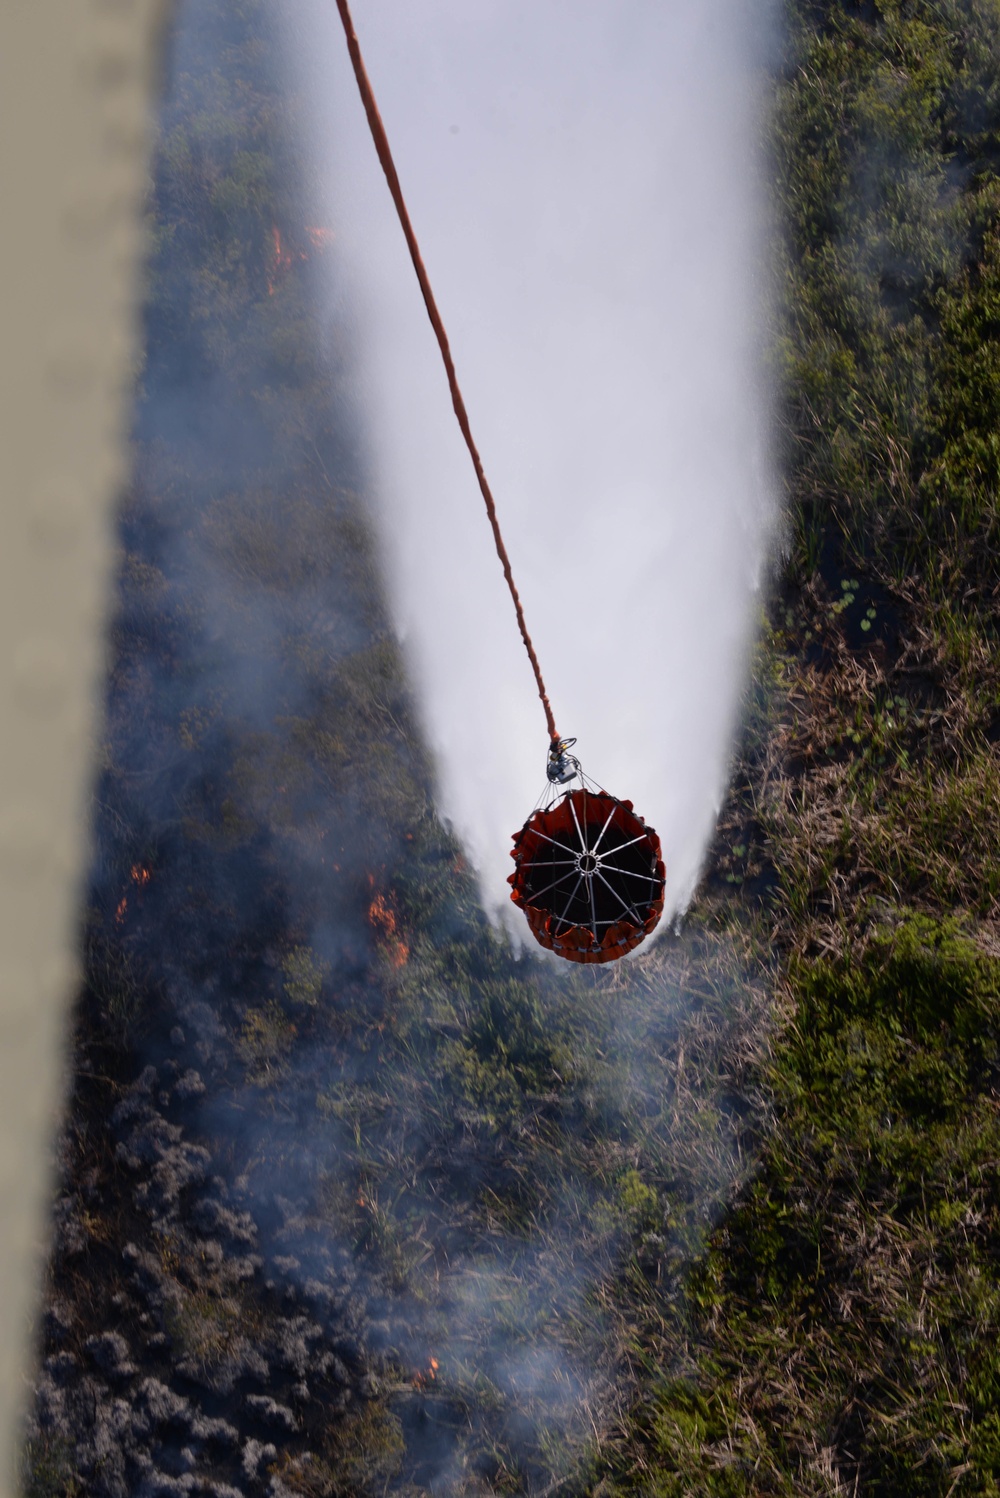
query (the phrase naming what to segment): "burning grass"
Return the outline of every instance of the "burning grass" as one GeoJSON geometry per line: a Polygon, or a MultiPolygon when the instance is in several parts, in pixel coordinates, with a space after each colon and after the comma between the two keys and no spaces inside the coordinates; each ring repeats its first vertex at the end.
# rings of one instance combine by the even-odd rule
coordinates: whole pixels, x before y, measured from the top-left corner
{"type": "Polygon", "coordinates": [[[390,896],[379,891],[373,897],[368,907],[367,915],[368,923],[375,933],[381,948],[390,967],[396,969],[404,967],[409,960],[410,952],[409,944],[402,938],[395,909],[390,896]]]}

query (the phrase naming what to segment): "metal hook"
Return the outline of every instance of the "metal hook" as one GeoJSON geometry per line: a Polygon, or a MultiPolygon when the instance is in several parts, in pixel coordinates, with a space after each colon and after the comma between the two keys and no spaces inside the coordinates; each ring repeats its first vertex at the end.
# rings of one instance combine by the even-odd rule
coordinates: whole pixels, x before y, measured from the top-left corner
{"type": "Polygon", "coordinates": [[[580,765],[578,760],[567,752],[577,741],[575,737],[565,739],[555,738],[550,742],[546,768],[547,780],[553,784],[567,784],[580,774],[580,765]]]}

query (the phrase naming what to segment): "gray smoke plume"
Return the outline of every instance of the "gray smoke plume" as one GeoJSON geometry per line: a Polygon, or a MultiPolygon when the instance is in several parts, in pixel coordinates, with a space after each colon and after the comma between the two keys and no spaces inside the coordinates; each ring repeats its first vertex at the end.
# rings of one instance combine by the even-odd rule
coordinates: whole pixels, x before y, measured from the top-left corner
{"type": "MultiPolygon", "coordinates": [[[[764,296],[758,64],[771,22],[769,6],[750,18],[737,0],[689,0],[674,6],[570,0],[476,4],[358,3],[354,19],[441,310],[561,731],[577,734],[584,768],[659,828],[666,856],[668,913],[682,911],[691,895],[724,788],[735,715],[777,508],[767,454],[767,395],[758,357],[764,296]]],[[[395,624],[408,652],[439,774],[439,808],[469,848],[489,910],[505,904],[508,842],[543,782],[544,720],[400,229],[368,134],[335,8],[325,0],[298,0],[290,47],[315,120],[313,159],[349,275],[331,290],[331,310],[357,328],[365,379],[362,409],[376,479],[395,624]]]]}
{"type": "MultiPolygon", "coordinates": [[[[730,935],[693,930],[636,963],[593,971],[519,956],[484,920],[457,848],[429,809],[425,765],[369,555],[367,442],[377,473],[393,604],[422,686],[425,725],[440,759],[440,804],[468,840],[492,906],[503,899],[507,841],[540,780],[544,728],[430,335],[357,107],[333,13],[312,0],[188,0],[178,11],[154,174],[146,361],[134,418],[136,469],[121,519],[122,565],[107,690],[106,763],[96,780],[94,865],[88,899],[78,1083],[86,1109],[67,1135],[53,1277],[66,1303],[52,1305],[29,1443],[44,1473],[56,1462],[94,1498],[185,1492],[276,1498],[293,1491],[384,1491],[352,1477],[359,1452],[422,1492],[451,1492],[591,1490],[634,1396],[635,1281],[669,1299],[746,1171],[766,995],[730,935]],[[272,35],[294,14],[299,71],[312,93],[318,181],[300,190],[292,131],[300,100],[277,96],[272,35]],[[319,286],[328,286],[326,362],[314,337],[319,286]]],[[[578,729],[586,765],[661,826],[677,909],[695,877],[723,775],[770,513],[754,373],[750,53],[721,0],[684,18],[631,6],[521,8],[385,8],[375,32],[358,17],[443,308],[564,733],[578,729]]]]}

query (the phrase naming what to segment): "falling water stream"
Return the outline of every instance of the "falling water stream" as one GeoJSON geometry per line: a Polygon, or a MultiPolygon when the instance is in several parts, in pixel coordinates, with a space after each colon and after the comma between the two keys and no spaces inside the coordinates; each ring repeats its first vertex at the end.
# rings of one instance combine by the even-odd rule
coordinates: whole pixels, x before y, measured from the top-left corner
{"type": "MultiPolygon", "coordinates": [[[[667,859],[667,914],[682,912],[693,890],[720,801],[776,510],[767,452],[767,390],[760,371],[765,217],[759,175],[759,71],[769,12],[749,17],[736,0],[689,0],[672,7],[559,0],[478,4],[358,2],[354,20],[443,317],[561,732],[578,735],[583,767],[658,827],[667,859]]],[[[299,0],[290,34],[296,69],[313,108],[312,154],[340,251],[330,286],[331,314],[354,325],[364,375],[361,399],[394,615],[418,687],[425,733],[437,760],[439,808],[469,848],[489,910],[504,906],[510,833],[523,821],[543,780],[545,726],[430,328],[356,92],[335,7],[326,0],[299,0]]]]}

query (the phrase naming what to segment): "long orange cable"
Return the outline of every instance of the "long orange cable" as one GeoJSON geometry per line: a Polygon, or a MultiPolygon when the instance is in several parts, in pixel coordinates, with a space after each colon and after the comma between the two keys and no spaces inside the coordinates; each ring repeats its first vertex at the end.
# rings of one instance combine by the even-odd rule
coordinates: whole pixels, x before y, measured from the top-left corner
{"type": "Polygon", "coordinates": [[[446,372],[456,416],[470,454],[485,504],[497,551],[516,612],[519,629],[533,669],[551,740],[558,740],[554,718],[533,643],[527,628],[521,601],[513,577],[509,559],[499,526],[494,501],[471,430],[465,405],[457,379],[448,339],[431,287],[405,203],[385,130],[365,67],[347,0],[337,0],[353,67],[376,149],[399,217],[430,321],[438,341],[446,372]]]}

